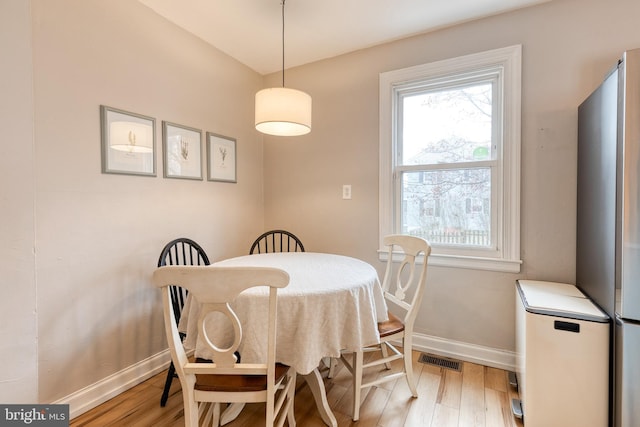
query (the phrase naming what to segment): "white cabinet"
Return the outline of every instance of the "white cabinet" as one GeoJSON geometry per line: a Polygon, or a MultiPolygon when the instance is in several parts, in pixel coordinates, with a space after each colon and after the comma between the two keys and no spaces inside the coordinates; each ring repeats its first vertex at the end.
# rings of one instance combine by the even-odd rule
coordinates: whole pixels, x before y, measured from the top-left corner
{"type": "Polygon", "coordinates": [[[519,280],[516,284],[516,374],[525,427],[579,426],[584,427],[608,427],[609,413],[609,336],[610,330],[609,317],[573,285],[560,283],[525,280],[519,280]]]}

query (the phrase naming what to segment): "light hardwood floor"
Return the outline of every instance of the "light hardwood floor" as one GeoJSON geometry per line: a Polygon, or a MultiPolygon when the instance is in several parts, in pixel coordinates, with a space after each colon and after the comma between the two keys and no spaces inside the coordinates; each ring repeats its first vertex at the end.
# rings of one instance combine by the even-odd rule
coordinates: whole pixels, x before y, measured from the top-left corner
{"type": "MultiPolygon", "coordinates": [[[[418,383],[418,398],[412,399],[404,378],[363,391],[360,421],[354,423],[351,419],[352,394],[349,372],[340,364],[334,379],[326,379],[327,370],[323,369],[328,400],[340,427],[346,426],[397,427],[523,427],[522,422],[511,415],[510,400],[518,394],[508,383],[508,375],[506,371],[465,362],[460,372],[418,362],[419,353],[414,351],[414,370],[418,383]]],[[[166,370],[146,381],[71,421],[71,426],[141,426],[184,426],[182,398],[179,381],[174,380],[167,406],[161,409],[159,402],[166,375],[166,370]]],[[[299,381],[296,392],[295,409],[297,425],[301,427],[320,427],[325,426],[318,413],[309,388],[304,381],[299,381]]],[[[249,404],[235,421],[226,426],[231,427],[251,427],[263,425],[264,404],[249,404]]],[[[400,364],[392,365],[392,370],[400,369],[400,364]]],[[[368,375],[379,375],[375,372],[368,375]]]]}

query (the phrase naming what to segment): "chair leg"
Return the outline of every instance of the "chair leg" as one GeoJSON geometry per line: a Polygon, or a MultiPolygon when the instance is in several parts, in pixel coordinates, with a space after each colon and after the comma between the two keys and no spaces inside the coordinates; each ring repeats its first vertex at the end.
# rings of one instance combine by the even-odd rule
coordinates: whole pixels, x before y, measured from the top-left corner
{"type": "MultiPolygon", "coordinates": [[[[382,355],[383,358],[387,358],[388,356],[388,348],[386,343],[385,342],[381,342],[383,343],[380,343],[380,348],[382,355]]],[[[391,370],[391,366],[389,362],[383,364],[387,370],[391,370]]]]}
{"type": "Polygon", "coordinates": [[[287,413],[287,419],[289,427],[296,427],[296,423],[295,419],[294,410],[295,390],[296,386],[296,373],[292,368],[289,380],[291,383],[288,392],[289,407],[287,413]]]}
{"type": "Polygon", "coordinates": [[[412,341],[410,336],[406,336],[403,338],[404,356],[403,354],[404,366],[405,372],[408,385],[413,397],[418,397],[414,374],[413,373],[412,346],[412,341]]]}
{"type": "Polygon", "coordinates": [[[184,417],[185,427],[198,427],[199,423],[199,406],[197,402],[193,398],[193,394],[187,393],[183,391],[184,417]]]}
{"type": "Polygon", "coordinates": [[[353,398],[354,402],[353,411],[353,421],[358,421],[360,409],[361,391],[363,372],[363,351],[360,350],[353,353],[353,398]]]}
{"type": "Polygon", "coordinates": [[[220,403],[216,402],[212,404],[212,421],[211,426],[213,427],[217,427],[222,424],[221,423],[220,419],[221,421],[220,403]]]}
{"type": "Polygon", "coordinates": [[[335,376],[335,372],[337,368],[338,362],[338,360],[340,359],[331,357],[332,358],[328,358],[328,364],[329,370],[327,378],[331,379],[335,376]]]}
{"type": "Polygon", "coordinates": [[[200,402],[198,405],[198,419],[202,421],[204,426],[218,427],[220,424],[220,404],[216,402],[200,402]]]}
{"type": "Polygon", "coordinates": [[[172,361],[168,370],[162,395],[160,403],[161,407],[165,407],[167,402],[172,381],[176,373],[174,365],[172,361]]]}
{"type": "Polygon", "coordinates": [[[273,427],[275,420],[275,396],[273,392],[267,391],[266,409],[265,422],[265,427],[273,427]]]}
{"type": "Polygon", "coordinates": [[[230,403],[222,413],[220,417],[220,426],[223,426],[235,420],[239,415],[242,411],[245,406],[245,402],[233,402],[235,403],[230,403]]]}

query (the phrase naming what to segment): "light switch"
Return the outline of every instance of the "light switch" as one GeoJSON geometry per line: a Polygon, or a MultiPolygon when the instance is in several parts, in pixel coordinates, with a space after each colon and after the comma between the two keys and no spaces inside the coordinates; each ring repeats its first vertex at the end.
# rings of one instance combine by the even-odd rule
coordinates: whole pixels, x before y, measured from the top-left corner
{"type": "Polygon", "coordinates": [[[352,192],[351,185],[343,185],[342,194],[342,198],[345,199],[351,199],[352,197],[352,192]]]}

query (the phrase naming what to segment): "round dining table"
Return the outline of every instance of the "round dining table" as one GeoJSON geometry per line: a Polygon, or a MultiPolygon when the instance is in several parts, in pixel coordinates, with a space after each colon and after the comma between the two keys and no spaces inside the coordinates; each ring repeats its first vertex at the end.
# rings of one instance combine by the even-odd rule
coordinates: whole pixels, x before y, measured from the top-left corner
{"type": "MultiPolygon", "coordinates": [[[[343,350],[352,351],[380,342],[377,323],[387,320],[387,307],[375,268],[362,260],[340,255],[308,252],[283,252],[247,255],[216,262],[212,266],[272,267],[286,271],[290,277],[289,286],[278,290],[277,330],[276,339],[276,361],[292,367],[305,378],[312,391],[322,419],[327,425],[336,426],[337,422],[328,405],[323,381],[318,369],[322,359],[328,357],[338,358],[343,350]]],[[[267,313],[268,288],[258,287],[243,291],[231,305],[243,327],[243,340],[239,350],[243,363],[263,362],[266,349],[267,324],[264,320],[267,313]]],[[[212,359],[213,354],[208,354],[205,343],[200,343],[197,337],[198,306],[188,299],[180,323],[180,329],[186,332],[185,347],[194,349],[197,357],[212,359]]],[[[232,331],[222,322],[218,323],[211,319],[211,325],[207,324],[208,335],[216,337],[217,344],[223,345],[232,340],[232,331]]]]}

